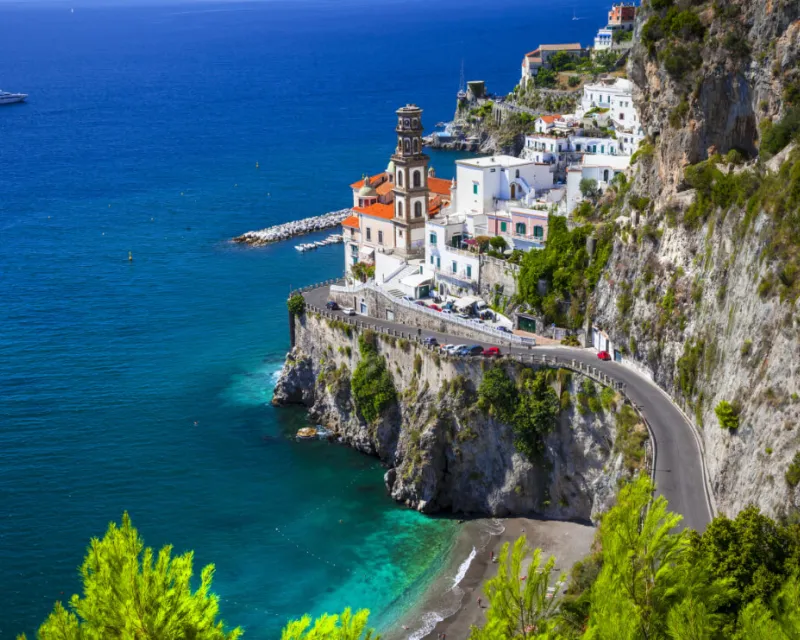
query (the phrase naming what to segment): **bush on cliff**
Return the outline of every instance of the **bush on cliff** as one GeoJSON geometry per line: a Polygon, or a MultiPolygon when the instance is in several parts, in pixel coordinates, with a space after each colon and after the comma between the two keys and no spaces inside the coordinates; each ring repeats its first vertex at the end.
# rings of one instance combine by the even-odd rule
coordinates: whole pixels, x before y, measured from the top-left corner
{"type": "Polygon", "coordinates": [[[359,349],[361,358],[354,371],[351,382],[351,389],[357,412],[366,422],[371,423],[378,419],[385,411],[397,401],[397,393],[390,373],[386,365],[385,359],[377,352],[374,334],[367,332],[359,336],[359,349]]]}
{"type": "Polygon", "coordinates": [[[545,437],[555,429],[561,406],[558,394],[548,385],[546,371],[524,370],[518,386],[510,377],[502,366],[495,366],[485,372],[478,391],[478,406],[512,427],[516,449],[531,459],[543,453],[545,437]]]}
{"type": "Polygon", "coordinates": [[[304,297],[300,294],[294,294],[287,300],[287,306],[290,312],[291,313],[296,316],[301,316],[304,314],[306,305],[304,297]]]}
{"type": "Polygon", "coordinates": [[[739,426],[739,411],[736,407],[727,401],[723,400],[715,408],[715,413],[722,428],[730,430],[736,430],[739,426]]]}

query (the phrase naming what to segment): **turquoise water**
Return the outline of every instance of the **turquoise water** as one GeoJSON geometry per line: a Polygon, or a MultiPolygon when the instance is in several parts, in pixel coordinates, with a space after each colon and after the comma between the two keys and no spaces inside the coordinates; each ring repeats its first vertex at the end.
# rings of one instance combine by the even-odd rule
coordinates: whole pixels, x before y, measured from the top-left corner
{"type": "MultiPolygon", "coordinates": [[[[243,231],[340,208],[349,204],[348,183],[384,167],[393,147],[394,108],[413,100],[425,108],[427,126],[451,116],[462,56],[469,74],[511,89],[516,80],[519,55],[550,35],[554,25],[519,18],[544,2],[512,1],[500,6],[475,2],[191,4],[107,8],[63,5],[0,4],[0,87],[32,94],[28,105],[0,109],[0,565],[1,638],[33,631],[55,602],[78,589],[77,570],[88,542],[127,509],[148,544],[195,550],[197,565],[216,563],[215,590],[222,596],[224,618],[247,628],[249,638],[273,638],[289,616],[368,606],[385,629],[445,562],[456,532],[452,521],[429,519],[395,505],[385,494],[379,463],[352,450],[320,443],[296,443],[291,436],[305,421],[304,411],[270,407],[271,389],[289,343],[284,300],[290,289],[340,274],[341,246],[298,255],[291,242],[256,250],[233,246],[227,239],[243,231]],[[474,42],[494,42],[479,54],[474,42]]],[[[566,38],[586,40],[603,16],[603,4],[591,2],[593,20],[572,22],[572,5],[553,10],[566,38]]],[[[432,154],[439,176],[451,177],[453,156],[432,154]]]]}

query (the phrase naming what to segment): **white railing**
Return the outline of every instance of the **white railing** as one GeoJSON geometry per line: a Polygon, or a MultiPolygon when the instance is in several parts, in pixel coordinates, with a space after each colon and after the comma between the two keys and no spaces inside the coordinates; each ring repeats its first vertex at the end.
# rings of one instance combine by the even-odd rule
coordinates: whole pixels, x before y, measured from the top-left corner
{"type": "MultiPolygon", "coordinates": [[[[430,316],[447,323],[461,326],[476,332],[491,336],[498,341],[502,341],[508,344],[528,347],[537,345],[535,339],[523,337],[501,331],[491,326],[481,324],[473,320],[464,319],[452,314],[437,311],[426,306],[416,304],[404,299],[394,297],[373,282],[368,282],[355,285],[345,285],[331,284],[330,291],[338,293],[355,293],[366,289],[374,291],[395,304],[421,314],[430,316]]],[[[318,285],[305,290],[316,288],[328,285],[318,285]]]]}

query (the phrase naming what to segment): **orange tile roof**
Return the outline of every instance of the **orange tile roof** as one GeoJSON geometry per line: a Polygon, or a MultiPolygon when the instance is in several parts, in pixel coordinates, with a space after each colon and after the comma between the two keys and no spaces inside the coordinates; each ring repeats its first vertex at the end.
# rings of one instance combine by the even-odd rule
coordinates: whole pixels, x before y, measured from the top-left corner
{"type": "MultiPolygon", "coordinates": [[[[382,172],[374,176],[371,176],[370,180],[371,184],[373,184],[380,179],[384,179],[386,176],[386,172],[382,172]]],[[[350,185],[351,188],[356,189],[360,189],[364,184],[364,180],[362,179],[357,182],[350,185]]]]}
{"type": "Polygon", "coordinates": [[[543,116],[540,116],[540,119],[549,124],[553,123],[557,120],[561,118],[561,115],[547,115],[543,116]]]}
{"type": "Polygon", "coordinates": [[[392,192],[394,188],[394,184],[388,180],[377,187],[376,191],[379,196],[387,195],[388,193],[392,192]]]}
{"type": "Polygon", "coordinates": [[[450,191],[451,181],[449,180],[438,178],[432,177],[428,177],[428,184],[429,190],[433,193],[441,195],[450,195],[450,191]]]}
{"type": "Polygon", "coordinates": [[[394,217],[394,206],[380,203],[376,203],[367,207],[354,207],[354,211],[358,213],[372,217],[380,218],[388,220],[392,220],[394,217]]]}
{"type": "Polygon", "coordinates": [[[342,226],[347,227],[356,228],[354,229],[359,229],[359,218],[355,215],[351,215],[342,221],[342,226]]]}
{"type": "Polygon", "coordinates": [[[429,200],[428,213],[429,217],[433,217],[440,212],[442,205],[442,201],[441,197],[437,195],[429,200]]]}
{"type": "Polygon", "coordinates": [[[526,57],[538,57],[540,54],[540,49],[538,48],[526,54],[526,57]]]}

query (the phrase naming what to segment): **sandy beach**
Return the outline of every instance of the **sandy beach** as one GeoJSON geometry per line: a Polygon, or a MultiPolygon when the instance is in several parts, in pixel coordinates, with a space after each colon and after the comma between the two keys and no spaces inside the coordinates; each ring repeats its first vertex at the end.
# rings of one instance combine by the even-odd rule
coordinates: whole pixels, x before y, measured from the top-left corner
{"type": "Polygon", "coordinates": [[[555,573],[568,572],[574,563],[588,554],[596,531],[592,526],[578,523],[524,518],[466,521],[452,554],[451,564],[443,573],[442,577],[430,587],[417,608],[401,622],[401,628],[385,636],[386,640],[420,640],[437,639],[437,634],[445,633],[447,640],[464,640],[468,638],[471,626],[481,624],[485,619],[487,600],[482,589],[484,582],[496,575],[498,564],[491,562],[491,553],[497,558],[504,543],[512,544],[524,533],[533,548],[541,548],[545,559],[551,555],[556,557],[555,573]],[[477,601],[480,596],[482,602],[480,608],[477,601]]]}

